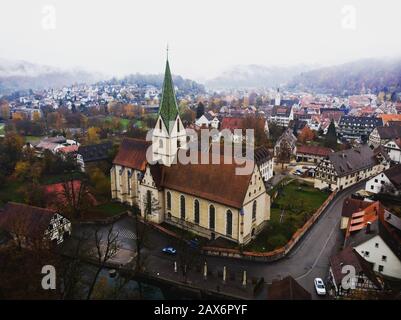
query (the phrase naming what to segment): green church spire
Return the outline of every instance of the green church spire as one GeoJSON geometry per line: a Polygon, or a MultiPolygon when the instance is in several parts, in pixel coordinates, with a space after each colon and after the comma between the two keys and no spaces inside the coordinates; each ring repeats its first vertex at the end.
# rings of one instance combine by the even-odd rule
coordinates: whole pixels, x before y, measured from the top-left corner
{"type": "Polygon", "coordinates": [[[172,127],[170,122],[174,122],[178,114],[178,109],[174,89],[172,78],[169,65],[168,57],[167,57],[165,73],[163,85],[161,102],[159,108],[159,113],[169,133],[171,132],[172,127]]]}

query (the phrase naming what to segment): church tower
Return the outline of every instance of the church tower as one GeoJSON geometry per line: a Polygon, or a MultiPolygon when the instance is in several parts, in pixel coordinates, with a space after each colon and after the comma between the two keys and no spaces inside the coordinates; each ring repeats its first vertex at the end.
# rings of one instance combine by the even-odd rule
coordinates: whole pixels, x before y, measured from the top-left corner
{"type": "Polygon", "coordinates": [[[281,97],[280,92],[278,87],[277,90],[275,98],[275,106],[280,106],[281,102],[281,97]]]}
{"type": "Polygon", "coordinates": [[[155,128],[153,132],[152,142],[154,159],[167,166],[170,166],[173,161],[178,149],[185,147],[186,139],[186,132],[179,115],[172,78],[170,70],[169,62],[167,57],[162,93],[162,97],[160,103],[158,117],[155,128]]]}

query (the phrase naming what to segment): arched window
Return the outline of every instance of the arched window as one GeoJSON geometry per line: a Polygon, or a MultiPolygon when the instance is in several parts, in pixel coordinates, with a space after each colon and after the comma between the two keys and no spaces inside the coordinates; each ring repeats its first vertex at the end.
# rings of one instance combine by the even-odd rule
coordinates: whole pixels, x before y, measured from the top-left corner
{"type": "Polygon", "coordinates": [[[210,205],[209,210],[209,228],[213,230],[215,229],[215,207],[212,205],[210,205]]]}
{"type": "Polygon", "coordinates": [[[195,198],[194,205],[194,222],[197,224],[201,223],[200,222],[199,209],[200,209],[199,205],[199,201],[196,199],[195,198]]]}
{"type": "Polygon", "coordinates": [[[252,219],[253,221],[256,220],[256,214],[257,206],[256,199],[253,203],[252,212],[252,219]]]}
{"type": "Polygon", "coordinates": [[[162,131],[162,121],[160,118],[159,123],[159,130],[162,131]]]}
{"type": "Polygon", "coordinates": [[[167,191],[167,209],[170,210],[171,210],[171,193],[167,191]]]}
{"type": "Polygon", "coordinates": [[[228,236],[232,236],[232,213],[229,209],[226,214],[226,233],[228,236]]]}
{"type": "Polygon", "coordinates": [[[180,197],[180,216],[182,220],[185,220],[186,213],[185,210],[185,198],[182,194],[180,197]]]}
{"type": "Polygon", "coordinates": [[[163,147],[163,140],[161,139],[159,139],[159,149],[162,149],[163,147]]]}

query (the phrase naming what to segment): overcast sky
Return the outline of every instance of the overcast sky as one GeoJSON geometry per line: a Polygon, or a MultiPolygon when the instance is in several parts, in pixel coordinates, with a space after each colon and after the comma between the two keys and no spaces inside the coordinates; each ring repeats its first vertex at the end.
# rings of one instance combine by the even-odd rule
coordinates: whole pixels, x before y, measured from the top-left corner
{"type": "Polygon", "coordinates": [[[32,62],[68,68],[77,66],[111,75],[121,75],[135,72],[148,73],[163,73],[167,42],[170,48],[170,60],[173,73],[196,79],[210,78],[233,65],[246,64],[283,65],[304,64],[334,64],[369,57],[388,57],[401,56],[401,43],[399,35],[401,28],[401,0],[301,0],[283,0],[277,1],[257,0],[62,0],[0,0],[0,58],[26,60],[32,62]]]}

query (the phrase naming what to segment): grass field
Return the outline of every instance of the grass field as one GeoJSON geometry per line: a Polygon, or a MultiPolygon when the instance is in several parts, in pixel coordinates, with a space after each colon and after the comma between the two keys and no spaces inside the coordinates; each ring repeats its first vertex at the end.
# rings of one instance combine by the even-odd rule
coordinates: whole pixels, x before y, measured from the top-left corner
{"type": "Polygon", "coordinates": [[[130,208],[120,203],[110,202],[103,204],[96,207],[92,209],[90,214],[92,217],[92,215],[100,218],[102,217],[104,218],[109,217],[120,214],[128,210],[130,208]]]}
{"type": "MultiPolygon", "coordinates": [[[[128,126],[129,126],[130,120],[128,119],[120,118],[120,122],[123,129],[123,130],[127,130],[128,126]]],[[[105,121],[112,121],[112,118],[114,117],[109,116],[105,118],[105,121]]]]}
{"type": "MultiPolygon", "coordinates": [[[[330,194],[314,189],[311,185],[295,180],[284,186],[277,188],[278,196],[273,201],[271,207],[271,218],[264,230],[245,248],[247,249],[260,252],[273,250],[286,244],[296,230],[302,226],[321,205],[327,198],[330,194]]],[[[287,180],[283,182],[289,182],[287,180]]]]}

